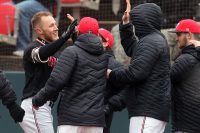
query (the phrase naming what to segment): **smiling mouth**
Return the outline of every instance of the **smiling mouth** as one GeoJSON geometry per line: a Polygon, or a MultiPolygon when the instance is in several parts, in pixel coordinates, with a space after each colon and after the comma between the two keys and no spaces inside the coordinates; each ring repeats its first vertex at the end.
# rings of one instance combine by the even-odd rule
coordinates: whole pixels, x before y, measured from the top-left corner
{"type": "Polygon", "coordinates": [[[56,33],[53,33],[53,35],[58,36],[58,35],[57,31],[56,33]]]}

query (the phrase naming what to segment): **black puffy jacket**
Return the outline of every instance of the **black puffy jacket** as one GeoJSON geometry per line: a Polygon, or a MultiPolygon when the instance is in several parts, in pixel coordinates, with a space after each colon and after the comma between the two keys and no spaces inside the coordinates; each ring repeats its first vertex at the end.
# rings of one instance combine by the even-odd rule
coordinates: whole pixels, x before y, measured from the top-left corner
{"type": "MultiPolygon", "coordinates": [[[[120,111],[125,108],[125,103],[127,90],[127,86],[118,84],[117,83],[113,83],[108,80],[105,92],[105,101],[104,99],[106,118],[105,116],[106,125],[106,129],[105,127],[103,133],[110,133],[110,128],[112,121],[113,116],[113,112],[118,111],[120,111]]],[[[112,69],[123,68],[123,65],[117,61],[116,60],[112,51],[112,50],[109,49],[105,51],[107,55],[109,60],[108,61],[108,69],[112,69]]]]}
{"type": "MultiPolygon", "coordinates": [[[[113,83],[108,80],[106,89],[105,94],[105,104],[110,104],[112,106],[112,110],[115,111],[121,111],[124,107],[125,109],[125,98],[127,86],[121,85],[117,83],[113,83]]],[[[112,69],[113,70],[118,68],[119,70],[119,68],[123,69],[123,65],[117,61],[116,60],[114,56],[114,55],[111,50],[107,50],[106,53],[108,57],[108,69],[112,69]]]]}
{"type": "Polygon", "coordinates": [[[194,46],[195,45],[189,45],[182,50],[182,54],[176,59],[171,69],[171,79],[173,84],[172,95],[172,120],[173,130],[176,131],[181,131],[191,133],[199,133],[200,131],[200,56],[198,56],[197,52],[194,46]]]}
{"type": "Polygon", "coordinates": [[[47,82],[45,86],[33,99],[33,105],[40,106],[42,105],[55,94],[55,92],[62,90],[62,95],[58,107],[58,125],[74,125],[97,126],[101,127],[105,126],[104,105],[104,93],[106,86],[106,73],[108,62],[107,56],[104,52],[100,39],[96,36],[91,34],[83,34],[78,36],[77,40],[74,45],[69,47],[65,49],[58,60],[57,64],[53,70],[50,77],[47,82]]]}
{"type": "Polygon", "coordinates": [[[15,94],[13,90],[12,91],[12,87],[10,83],[6,78],[2,72],[1,70],[0,72],[0,98],[2,101],[3,105],[7,105],[6,106],[12,103],[16,103],[15,102],[17,99],[15,94]]]}
{"type": "Polygon", "coordinates": [[[114,82],[120,82],[124,84],[129,84],[132,86],[128,89],[128,93],[127,97],[128,101],[126,103],[129,114],[129,117],[136,116],[145,116],[154,118],[160,120],[164,121],[168,121],[170,106],[170,99],[171,101],[170,92],[171,83],[170,80],[170,68],[169,51],[167,42],[164,36],[160,31],[161,21],[161,9],[156,5],[151,3],[147,3],[134,7],[130,13],[132,22],[125,25],[120,24],[120,30],[121,42],[127,55],[131,58],[131,62],[128,69],[123,69],[113,70],[110,74],[110,79],[114,82]],[[133,28],[132,23],[135,28],[135,32],[139,39],[138,43],[134,36],[133,32],[133,28]]]}
{"type": "Polygon", "coordinates": [[[13,88],[11,84],[4,75],[0,69],[0,100],[2,100],[3,105],[5,105],[8,109],[11,116],[15,121],[16,122],[22,122],[25,112],[16,102],[17,98],[16,97],[15,91],[14,93],[13,88]]]}

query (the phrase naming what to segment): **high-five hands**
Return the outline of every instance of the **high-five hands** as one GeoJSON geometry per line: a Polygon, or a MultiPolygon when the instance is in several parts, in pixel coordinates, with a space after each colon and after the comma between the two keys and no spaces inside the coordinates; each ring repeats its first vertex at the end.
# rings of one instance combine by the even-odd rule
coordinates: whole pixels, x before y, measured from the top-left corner
{"type": "MultiPolygon", "coordinates": [[[[75,18],[69,14],[67,14],[67,18],[70,20],[70,24],[71,23],[75,21],[75,18]]],[[[76,25],[74,33],[75,32],[79,31],[78,30],[76,25]]]]}
{"type": "Polygon", "coordinates": [[[130,15],[129,15],[131,8],[130,0],[126,0],[126,11],[125,11],[123,16],[122,19],[123,24],[125,24],[129,23],[130,15]]]}
{"type": "Polygon", "coordinates": [[[70,38],[70,36],[74,31],[74,30],[77,25],[77,19],[75,19],[69,14],[67,14],[67,18],[71,21],[71,23],[68,27],[66,31],[62,34],[62,37],[66,39],[66,40],[70,38]]]}
{"type": "Polygon", "coordinates": [[[71,23],[75,20],[74,17],[69,14],[67,14],[67,18],[70,20],[70,24],[71,23]]]}

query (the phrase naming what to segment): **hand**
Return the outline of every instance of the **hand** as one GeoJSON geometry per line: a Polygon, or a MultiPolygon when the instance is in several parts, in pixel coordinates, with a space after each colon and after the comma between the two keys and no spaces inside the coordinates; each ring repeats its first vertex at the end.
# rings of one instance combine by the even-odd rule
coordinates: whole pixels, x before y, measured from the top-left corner
{"type": "Polygon", "coordinates": [[[74,17],[69,14],[67,14],[67,18],[70,20],[70,24],[71,23],[75,20],[74,17]]]}
{"type": "MultiPolygon", "coordinates": [[[[75,18],[69,14],[67,14],[67,18],[70,20],[70,24],[71,23],[75,21],[75,18]]],[[[76,25],[75,30],[76,33],[78,30],[76,25]]]]}
{"type": "Polygon", "coordinates": [[[200,46],[200,41],[194,40],[192,40],[188,41],[192,44],[196,45],[194,46],[196,47],[200,46]]]}
{"type": "Polygon", "coordinates": [[[111,69],[107,69],[107,80],[109,77],[110,73],[112,70],[111,69]]]}
{"type": "MultiPolygon", "coordinates": [[[[77,35],[78,29],[76,25],[74,31],[71,36],[71,37],[73,41],[74,42],[75,42],[77,38],[77,35]]],[[[67,14],[67,18],[70,20],[70,24],[71,23],[75,21],[75,18],[69,14],[67,14]]]]}
{"type": "Polygon", "coordinates": [[[32,99],[32,107],[37,110],[38,110],[39,107],[44,105],[46,102],[46,100],[44,100],[44,97],[40,95],[36,94],[32,99]]]}
{"type": "Polygon", "coordinates": [[[126,7],[127,5],[126,10],[124,13],[124,14],[122,18],[123,24],[125,24],[129,23],[130,15],[129,14],[131,9],[130,0],[126,0],[126,7]]]}
{"type": "Polygon", "coordinates": [[[74,31],[76,26],[77,26],[77,19],[75,19],[68,27],[66,31],[62,34],[62,38],[65,38],[67,41],[69,39],[71,35],[74,31]]]}

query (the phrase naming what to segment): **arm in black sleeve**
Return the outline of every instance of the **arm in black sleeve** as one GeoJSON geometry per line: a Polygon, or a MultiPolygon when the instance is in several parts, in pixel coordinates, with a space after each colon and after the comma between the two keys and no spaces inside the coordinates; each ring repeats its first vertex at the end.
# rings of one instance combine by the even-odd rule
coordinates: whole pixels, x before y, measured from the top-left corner
{"type": "MultiPolygon", "coordinates": [[[[113,83],[108,80],[108,85],[107,89],[108,89],[110,90],[106,90],[108,94],[108,96],[111,96],[108,99],[107,105],[105,107],[105,112],[109,113],[110,112],[123,110],[121,109],[125,108],[125,97],[126,93],[125,95],[126,90],[124,86],[115,82],[116,83],[113,83]]],[[[115,60],[114,56],[110,56],[112,57],[109,57],[109,61],[108,66],[109,69],[119,69],[119,68],[123,69],[123,65],[116,60],[115,60]]]]}
{"type": "Polygon", "coordinates": [[[184,78],[186,73],[196,64],[196,59],[193,59],[195,58],[191,55],[187,54],[182,54],[184,55],[181,55],[177,58],[172,66],[170,71],[170,75],[172,83],[175,83],[180,81],[184,78]]]}
{"type": "Polygon", "coordinates": [[[134,56],[131,60],[132,60],[131,63],[127,69],[119,69],[111,71],[110,76],[109,74],[109,79],[113,82],[119,82],[123,84],[136,82],[145,79],[151,72],[152,68],[154,65],[154,64],[158,58],[160,53],[159,52],[155,46],[150,44],[151,43],[143,43],[138,47],[134,56]]]}
{"type": "Polygon", "coordinates": [[[2,72],[0,72],[0,97],[2,100],[3,105],[7,105],[6,106],[10,104],[15,102],[17,99],[15,94],[13,90],[12,91],[12,87],[10,83],[6,78],[2,72]]]}
{"type": "Polygon", "coordinates": [[[122,22],[119,26],[120,35],[121,41],[121,43],[127,56],[131,57],[132,55],[132,53],[137,43],[136,37],[135,36],[133,32],[133,25],[131,23],[125,24],[123,26],[122,22]]]}
{"type": "Polygon", "coordinates": [[[16,122],[22,122],[25,112],[16,102],[17,99],[12,87],[10,83],[6,78],[2,72],[0,70],[0,99],[2,99],[3,106],[4,104],[8,109],[11,116],[15,121],[16,122]]]}
{"type": "Polygon", "coordinates": [[[74,31],[75,27],[77,24],[77,20],[74,20],[68,27],[66,32],[63,33],[61,37],[57,40],[49,44],[45,45],[44,46],[39,48],[39,56],[41,60],[45,60],[50,56],[54,55],[61,47],[70,37],[71,35],[74,31]]]}
{"type": "Polygon", "coordinates": [[[120,111],[125,108],[126,104],[125,103],[125,99],[127,91],[127,85],[126,87],[120,88],[116,88],[116,89],[120,89],[120,91],[118,90],[118,93],[114,95],[110,98],[109,97],[108,103],[112,111],[120,111]]]}
{"type": "Polygon", "coordinates": [[[62,38],[60,38],[57,40],[49,44],[47,44],[39,48],[39,56],[41,60],[47,60],[47,58],[55,54],[63,45],[67,40],[66,39],[61,37],[62,38]]]}
{"type": "Polygon", "coordinates": [[[58,92],[60,92],[63,88],[66,83],[68,83],[68,82],[70,78],[75,65],[76,59],[76,54],[75,54],[73,49],[69,47],[64,50],[59,59],[57,64],[53,70],[50,76],[50,77],[45,85],[45,87],[40,90],[42,91],[40,91],[34,96],[32,101],[34,106],[42,106],[47,100],[51,99],[52,96],[58,92]]]}

